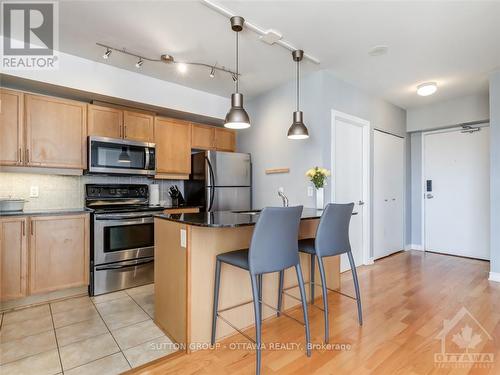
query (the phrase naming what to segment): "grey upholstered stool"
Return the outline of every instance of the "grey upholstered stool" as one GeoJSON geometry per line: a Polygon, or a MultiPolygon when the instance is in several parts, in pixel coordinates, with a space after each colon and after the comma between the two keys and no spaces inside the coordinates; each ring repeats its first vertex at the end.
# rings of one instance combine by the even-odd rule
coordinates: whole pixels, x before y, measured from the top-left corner
{"type": "MultiPolygon", "coordinates": [[[[362,325],[362,310],[358,278],[355,264],[351,250],[349,238],[349,224],[353,211],[354,203],[348,204],[328,204],[324,210],[318,226],[315,239],[307,239],[299,241],[299,251],[310,254],[311,258],[310,279],[310,287],[311,303],[314,304],[314,292],[315,282],[314,278],[315,270],[315,258],[318,257],[318,263],[321,279],[322,295],[324,308],[325,334],[325,342],[328,343],[329,333],[328,301],[326,292],[329,290],[351,298],[357,301],[358,316],[359,324],[362,325]],[[356,298],[349,296],[338,291],[329,289],[326,284],[326,277],[322,258],[344,254],[347,254],[351,268],[355,288],[356,298]]],[[[278,311],[281,310],[283,291],[283,272],[280,273],[278,304],[278,311]]]]}
{"type": "Polygon", "coordinates": [[[306,354],[310,357],[310,337],[307,310],[307,303],[298,251],[298,235],[302,206],[297,207],[271,208],[264,208],[261,212],[253,233],[249,249],[238,250],[218,255],[216,259],[215,282],[211,344],[215,344],[217,318],[219,317],[228,324],[249,339],[253,341],[250,337],[240,331],[221,316],[220,312],[230,309],[226,308],[219,312],[218,305],[220,282],[221,264],[224,263],[247,270],[250,274],[253,296],[256,332],[256,373],[260,375],[261,361],[261,335],[262,303],[275,310],[277,310],[262,301],[262,275],[266,273],[280,272],[291,267],[295,267],[300,289],[306,338],[306,354]]]}

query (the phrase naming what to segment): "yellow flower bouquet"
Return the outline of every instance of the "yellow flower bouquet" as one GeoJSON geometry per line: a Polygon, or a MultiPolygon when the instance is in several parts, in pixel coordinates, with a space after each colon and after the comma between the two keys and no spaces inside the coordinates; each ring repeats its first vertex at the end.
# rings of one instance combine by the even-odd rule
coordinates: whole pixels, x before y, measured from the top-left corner
{"type": "Polygon", "coordinates": [[[309,179],[314,185],[316,189],[319,189],[324,187],[326,182],[327,177],[331,175],[330,171],[324,168],[316,167],[309,169],[306,173],[306,177],[310,178],[309,179]]]}

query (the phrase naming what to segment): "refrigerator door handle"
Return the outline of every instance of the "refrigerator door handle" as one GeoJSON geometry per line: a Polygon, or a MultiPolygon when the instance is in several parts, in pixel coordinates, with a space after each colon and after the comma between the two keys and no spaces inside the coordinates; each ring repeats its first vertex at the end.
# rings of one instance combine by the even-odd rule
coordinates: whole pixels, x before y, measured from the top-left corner
{"type": "Polygon", "coordinates": [[[214,188],[215,180],[215,176],[213,172],[212,166],[208,157],[205,157],[208,167],[211,181],[210,192],[210,200],[207,212],[208,211],[210,212],[212,208],[215,195],[215,186],[214,188]]]}

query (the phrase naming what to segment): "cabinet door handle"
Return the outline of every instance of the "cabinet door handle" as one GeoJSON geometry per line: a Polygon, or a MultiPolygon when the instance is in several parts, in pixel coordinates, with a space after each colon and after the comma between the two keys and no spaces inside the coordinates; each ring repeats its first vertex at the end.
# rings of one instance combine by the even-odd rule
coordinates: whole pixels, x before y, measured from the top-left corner
{"type": "Polygon", "coordinates": [[[34,223],[30,221],[30,233],[32,237],[34,233],[33,226],[34,228],[34,223]]]}
{"type": "Polygon", "coordinates": [[[125,139],[127,135],[126,129],[127,130],[126,126],[124,123],[123,130],[123,138],[125,139]]]}
{"type": "Polygon", "coordinates": [[[22,164],[22,148],[19,148],[18,153],[19,164],[22,164]]]}
{"type": "Polygon", "coordinates": [[[24,237],[26,233],[25,232],[25,223],[26,223],[24,219],[22,222],[22,236],[24,237]]]}
{"type": "Polygon", "coordinates": [[[30,159],[29,158],[29,149],[26,149],[26,163],[29,163],[30,159]]]}

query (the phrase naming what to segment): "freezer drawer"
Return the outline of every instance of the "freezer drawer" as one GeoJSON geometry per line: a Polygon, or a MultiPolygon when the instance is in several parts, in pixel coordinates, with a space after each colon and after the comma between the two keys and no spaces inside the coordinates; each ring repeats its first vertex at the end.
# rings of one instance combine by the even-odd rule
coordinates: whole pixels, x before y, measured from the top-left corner
{"type": "Polygon", "coordinates": [[[154,282],[154,257],[144,258],[94,266],[92,271],[93,275],[92,279],[93,283],[92,288],[93,295],[97,295],[127,288],[143,285],[154,282]]]}
{"type": "Polygon", "coordinates": [[[206,193],[207,211],[226,211],[247,210],[251,210],[251,187],[206,187],[206,193]]]}

